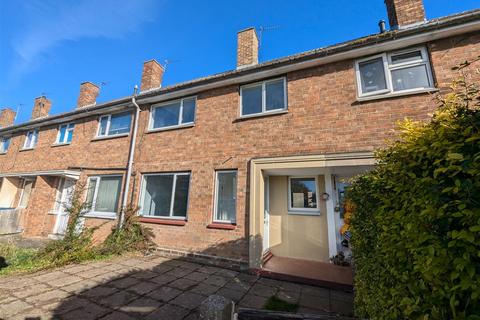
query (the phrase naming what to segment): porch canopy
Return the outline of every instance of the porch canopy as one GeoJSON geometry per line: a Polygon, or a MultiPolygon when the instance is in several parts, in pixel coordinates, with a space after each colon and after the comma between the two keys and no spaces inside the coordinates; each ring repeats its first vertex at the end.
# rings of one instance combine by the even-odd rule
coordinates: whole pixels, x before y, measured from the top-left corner
{"type": "Polygon", "coordinates": [[[22,172],[14,172],[0,173],[0,178],[9,177],[26,177],[47,176],[57,176],[71,179],[78,180],[80,176],[81,172],[76,170],[50,170],[48,171],[44,171],[22,172]]]}
{"type": "MultiPolygon", "coordinates": [[[[326,235],[324,234],[326,244],[325,251],[326,258],[337,255],[337,246],[335,214],[334,180],[336,176],[352,176],[373,168],[375,162],[372,152],[355,152],[351,153],[328,154],[255,159],[251,160],[250,171],[250,182],[249,235],[249,260],[250,268],[258,269],[262,268],[262,255],[268,249],[269,242],[262,241],[271,237],[264,235],[265,221],[264,216],[266,202],[265,195],[269,193],[265,185],[265,178],[279,176],[324,176],[324,192],[329,195],[321,205],[327,209],[322,214],[326,214],[326,235]]],[[[299,234],[306,230],[298,230],[299,234]]],[[[285,192],[285,202],[288,197],[285,192]]],[[[300,242],[294,245],[301,246],[300,242]]]]}

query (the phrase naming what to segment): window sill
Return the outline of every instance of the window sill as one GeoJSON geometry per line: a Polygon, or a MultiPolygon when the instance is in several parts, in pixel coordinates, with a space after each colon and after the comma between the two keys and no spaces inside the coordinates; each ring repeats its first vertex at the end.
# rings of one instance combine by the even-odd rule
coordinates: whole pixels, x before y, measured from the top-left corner
{"type": "Polygon", "coordinates": [[[320,216],[320,211],[306,211],[290,209],[289,211],[288,209],[288,214],[291,215],[301,215],[316,216],[320,216]]]}
{"type": "Polygon", "coordinates": [[[228,230],[232,230],[236,229],[236,224],[234,223],[226,223],[214,222],[208,225],[207,226],[208,229],[217,229],[228,230]]]}
{"type": "Polygon", "coordinates": [[[20,151],[18,152],[29,151],[33,150],[36,148],[23,148],[18,150],[20,151]]]}
{"type": "Polygon", "coordinates": [[[124,137],[126,137],[130,134],[128,133],[124,133],[126,134],[120,134],[116,135],[106,136],[96,137],[91,140],[92,141],[98,141],[112,139],[124,137]]]}
{"type": "Polygon", "coordinates": [[[50,146],[52,147],[56,147],[67,146],[71,144],[72,143],[55,143],[50,146]]]}
{"type": "Polygon", "coordinates": [[[0,155],[4,155],[8,153],[6,151],[4,152],[0,152],[0,155]]]}
{"type": "Polygon", "coordinates": [[[181,129],[194,127],[196,125],[193,123],[188,123],[190,124],[185,124],[173,126],[165,127],[161,128],[149,129],[145,132],[148,134],[149,133],[153,133],[167,131],[176,130],[181,129]]]}
{"type": "Polygon", "coordinates": [[[174,219],[151,218],[144,217],[140,217],[139,220],[140,222],[157,224],[168,225],[181,226],[185,226],[186,224],[186,220],[174,219]]]}
{"type": "Polygon", "coordinates": [[[410,91],[398,92],[383,94],[368,96],[361,97],[357,97],[357,101],[361,102],[365,101],[378,100],[392,98],[404,96],[408,95],[412,95],[426,93],[431,93],[440,91],[436,88],[427,88],[429,89],[424,89],[414,90],[410,91]]]}
{"type": "Polygon", "coordinates": [[[97,218],[102,219],[115,220],[116,218],[116,213],[110,213],[112,214],[104,213],[93,212],[89,212],[83,215],[84,218],[97,218]]]}
{"type": "Polygon", "coordinates": [[[234,120],[234,122],[245,121],[251,119],[266,117],[271,116],[286,114],[288,113],[288,107],[287,109],[283,109],[276,111],[267,112],[254,114],[241,116],[234,120]]]}

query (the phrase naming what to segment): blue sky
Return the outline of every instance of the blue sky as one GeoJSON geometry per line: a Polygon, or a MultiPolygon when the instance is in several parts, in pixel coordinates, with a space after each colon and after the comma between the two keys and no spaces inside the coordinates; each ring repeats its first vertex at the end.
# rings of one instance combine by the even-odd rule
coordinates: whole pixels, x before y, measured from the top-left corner
{"type": "MultiPolygon", "coordinates": [[[[377,21],[387,18],[383,0],[365,0],[361,1],[341,0],[249,0],[237,1],[215,0],[208,1],[154,0],[55,0],[0,0],[0,107],[20,108],[16,123],[29,121],[34,98],[45,93],[53,102],[51,114],[73,110],[78,96],[79,84],[85,80],[103,84],[98,102],[106,101],[132,94],[134,84],[139,84],[143,61],[154,58],[161,62],[170,61],[163,82],[164,86],[233,69],[236,62],[236,32],[250,26],[260,27],[277,26],[273,30],[263,32],[260,60],[265,61],[378,32],[377,21]]],[[[477,8],[479,0],[424,0],[428,19],[477,8]]]]}

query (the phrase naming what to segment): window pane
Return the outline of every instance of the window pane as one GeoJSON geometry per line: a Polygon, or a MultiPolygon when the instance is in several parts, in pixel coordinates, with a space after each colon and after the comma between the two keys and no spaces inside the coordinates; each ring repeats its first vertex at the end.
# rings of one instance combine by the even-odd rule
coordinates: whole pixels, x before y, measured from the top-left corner
{"type": "Polygon", "coordinates": [[[170,210],[172,191],[173,179],[173,175],[159,175],[155,176],[145,176],[145,193],[142,208],[143,215],[168,216],[170,215],[170,210]]]}
{"type": "Polygon", "coordinates": [[[19,204],[20,207],[26,207],[28,204],[29,198],[32,190],[33,184],[33,180],[25,180],[24,186],[21,198],[19,204]]]}
{"type": "Polygon", "coordinates": [[[130,132],[131,116],[132,115],[128,112],[129,113],[124,113],[112,115],[111,117],[109,131],[108,135],[112,135],[128,133],[130,132]]]}
{"type": "Polygon", "coordinates": [[[397,91],[416,88],[426,88],[430,87],[427,72],[426,65],[420,65],[401,69],[391,70],[393,85],[393,90],[397,91]]]}
{"type": "Polygon", "coordinates": [[[406,53],[394,55],[391,56],[392,63],[395,64],[403,63],[407,62],[416,61],[421,61],[422,59],[422,54],[420,50],[418,51],[408,52],[406,53]]]}
{"type": "Polygon", "coordinates": [[[155,108],[153,118],[154,116],[153,123],[153,128],[159,128],[177,125],[179,124],[180,102],[171,104],[155,108]]]}
{"type": "Polygon", "coordinates": [[[262,113],[262,84],[257,86],[245,88],[242,88],[242,115],[246,115],[258,113],[262,113]]]}
{"type": "Polygon", "coordinates": [[[108,116],[105,116],[100,118],[100,124],[99,136],[103,136],[106,135],[106,132],[108,120],[108,116]]]}
{"type": "Polygon", "coordinates": [[[27,132],[27,133],[25,145],[25,148],[30,148],[32,146],[33,138],[33,133],[34,132],[31,131],[27,132]]]}
{"type": "Polygon", "coordinates": [[[383,59],[381,57],[369,61],[360,63],[359,67],[361,82],[362,93],[366,93],[371,92],[382,90],[387,88],[385,77],[384,67],[383,63],[383,59]]]}
{"type": "Polygon", "coordinates": [[[234,222],[236,217],[236,172],[217,172],[217,194],[216,215],[215,219],[219,221],[227,221],[234,222]]]}
{"type": "Polygon", "coordinates": [[[175,191],[174,199],[173,216],[177,216],[186,217],[188,201],[189,177],[189,175],[177,175],[175,191]]]}
{"type": "Polygon", "coordinates": [[[65,142],[64,139],[65,141],[65,136],[67,127],[66,125],[62,125],[61,127],[60,125],[59,134],[59,138],[58,142],[61,143],[65,142]]]}
{"type": "Polygon", "coordinates": [[[37,145],[38,139],[38,130],[34,130],[33,133],[33,138],[32,136],[33,141],[32,143],[32,147],[35,147],[37,145]]]}
{"type": "Polygon", "coordinates": [[[73,125],[70,130],[69,128],[68,132],[67,130],[67,135],[66,142],[69,143],[72,141],[73,133],[73,125]]]}
{"type": "Polygon", "coordinates": [[[183,100],[183,106],[182,123],[190,123],[194,122],[196,100],[194,98],[192,99],[187,99],[183,100]]]}
{"type": "Polygon", "coordinates": [[[100,180],[96,199],[95,204],[95,211],[100,212],[116,212],[118,204],[120,189],[121,181],[121,177],[101,177],[100,180]]]}
{"type": "Polygon", "coordinates": [[[284,83],[283,79],[277,81],[266,83],[266,111],[270,110],[281,109],[285,108],[284,93],[284,83]]]}
{"type": "Polygon", "coordinates": [[[96,187],[97,181],[97,179],[96,178],[92,178],[90,179],[89,180],[87,194],[86,203],[89,210],[91,209],[94,195],[96,187]]]}
{"type": "Polygon", "coordinates": [[[290,178],[291,196],[291,208],[317,208],[316,197],[316,185],[315,178],[290,178]]]}
{"type": "Polygon", "coordinates": [[[10,142],[10,138],[4,137],[2,138],[0,138],[0,152],[2,152],[3,153],[8,151],[9,146],[10,142]]]}

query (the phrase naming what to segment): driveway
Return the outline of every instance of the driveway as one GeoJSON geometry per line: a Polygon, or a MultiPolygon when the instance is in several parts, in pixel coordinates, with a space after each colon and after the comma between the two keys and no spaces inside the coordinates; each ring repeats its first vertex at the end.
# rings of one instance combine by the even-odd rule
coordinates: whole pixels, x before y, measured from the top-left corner
{"type": "Polygon", "coordinates": [[[73,265],[27,275],[0,278],[0,319],[113,319],[117,320],[130,319],[198,319],[197,309],[201,302],[212,294],[217,294],[233,299],[239,307],[262,308],[269,297],[276,295],[281,299],[299,304],[299,313],[323,314],[331,312],[347,315],[352,313],[353,298],[351,293],[269,279],[235,271],[155,255],[147,257],[139,256],[118,257],[112,260],[73,265]]]}

